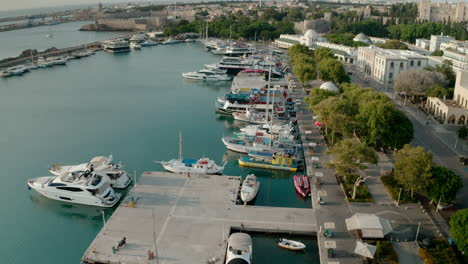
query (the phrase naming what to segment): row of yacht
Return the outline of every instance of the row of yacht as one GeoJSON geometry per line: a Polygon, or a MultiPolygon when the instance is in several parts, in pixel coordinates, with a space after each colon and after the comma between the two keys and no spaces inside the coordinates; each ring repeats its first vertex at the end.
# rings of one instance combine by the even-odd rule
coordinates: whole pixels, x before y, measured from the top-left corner
{"type": "Polygon", "coordinates": [[[146,33],[138,33],[128,37],[124,37],[108,40],[102,41],[103,50],[111,53],[115,53],[128,52],[132,50],[138,50],[143,47],[147,47],[161,45],[168,45],[186,42],[193,42],[197,39],[186,38],[188,39],[179,39],[169,38],[164,40],[158,41],[146,33]]]}
{"type": "Polygon", "coordinates": [[[95,50],[87,50],[83,51],[79,51],[67,54],[61,56],[47,57],[40,57],[36,58],[32,57],[30,62],[26,64],[19,65],[0,70],[0,77],[7,78],[5,77],[17,76],[22,75],[32,70],[60,65],[65,65],[70,60],[75,59],[79,59],[83,57],[91,56],[91,55],[95,54],[95,50]]]}
{"type": "Polygon", "coordinates": [[[236,56],[240,56],[253,54],[257,54],[257,49],[255,45],[241,42],[237,42],[227,41],[215,39],[209,39],[207,40],[203,40],[202,43],[206,48],[209,51],[216,55],[236,56]]]}

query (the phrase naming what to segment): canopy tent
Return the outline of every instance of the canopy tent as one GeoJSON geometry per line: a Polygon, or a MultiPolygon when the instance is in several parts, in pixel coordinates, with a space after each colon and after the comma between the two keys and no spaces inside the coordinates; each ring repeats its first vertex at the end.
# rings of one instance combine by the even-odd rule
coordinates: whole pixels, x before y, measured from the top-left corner
{"type": "Polygon", "coordinates": [[[384,236],[392,231],[392,228],[389,221],[374,214],[367,214],[357,213],[351,217],[346,219],[346,223],[348,231],[353,230],[359,229],[362,233],[362,237],[371,238],[383,238],[384,236]]]}
{"type": "Polygon", "coordinates": [[[361,241],[357,241],[356,247],[354,251],[354,253],[358,254],[365,257],[373,259],[375,253],[377,248],[376,246],[365,243],[364,243],[361,241]]]}

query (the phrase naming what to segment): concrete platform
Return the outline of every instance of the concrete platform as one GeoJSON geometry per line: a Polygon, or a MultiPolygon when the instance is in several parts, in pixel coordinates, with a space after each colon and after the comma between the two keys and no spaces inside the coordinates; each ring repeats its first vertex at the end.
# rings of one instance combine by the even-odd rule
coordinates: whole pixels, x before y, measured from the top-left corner
{"type": "Polygon", "coordinates": [[[316,234],[316,229],[314,209],[267,207],[235,205],[235,200],[239,191],[241,181],[241,177],[227,176],[194,175],[190,176],[160,172],[145,172],[94,240],[84,254],[83,261],[90,263],[198,263],[205,263],[214,257],[218,258],[218,263],[223,263],[226,247],[226,242],[232,228],[248,231],[258,231],[303,234],[316,234]],[[126,237],[128,245],[114,254],[112,249],[122,237],[126,237]],[[155,251],[158,257],[152,260],[147,259],[147,250],[155,251]],[[136,200],[134,208],[129,207],[129,201],[136,200]]]}

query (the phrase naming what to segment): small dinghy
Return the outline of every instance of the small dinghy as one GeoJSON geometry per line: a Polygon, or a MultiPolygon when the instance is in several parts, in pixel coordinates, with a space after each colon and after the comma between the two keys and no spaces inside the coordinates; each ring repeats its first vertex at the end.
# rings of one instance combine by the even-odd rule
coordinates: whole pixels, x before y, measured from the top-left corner
{"type": "Polygon", "coordinates": [[[303,175],[295,175],[294,178],[294,185],[297,192],[298,193],[304,198],[310,195],[310,184],[309,179],[307,176],[303,175]]]}
{"type": "Polygon", "coordinates": [[[241,190],[241,198],[242,200],[245,204],[253,200],[256,196],[259,190],[260,184],[257,180],[256,176],[252,174],[249,174],[243,182],[241,190]]]}
{"type": "Polygon", "coordinates": [[[302,243],[297,241],[281,238],[278,243],[278,245],[279,247],[287,249],[296,251],[301,250],[303,250],[307,247],[302,243]]]}

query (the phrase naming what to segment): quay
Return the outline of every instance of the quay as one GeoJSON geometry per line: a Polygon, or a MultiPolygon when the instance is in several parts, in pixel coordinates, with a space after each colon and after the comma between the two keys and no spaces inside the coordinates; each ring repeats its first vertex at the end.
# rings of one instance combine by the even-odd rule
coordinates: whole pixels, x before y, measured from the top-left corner
{"type": "Polygon", "coordinates": [[[87,249],[82,259],[84,263],[136,263],[140,264],[153,263],[206,263],[210,260],[218,260],[212,263],[224,263],[228,237],[232,230],[252,231],[274,233],[303,234],[315,235],[317,231],[315,209],[235,205],[241,185],[241,177],[235,176],[193,175],[175,174],[164,172],[144,172],[138,180],[125,199],[119,206],[87,249]],[[127,243],[125,247],[114,253],[112,249],[125,236],[127,243]],[[147,256],[149,250],[155,253],[156,257],[150,261],[147,256]]]}

